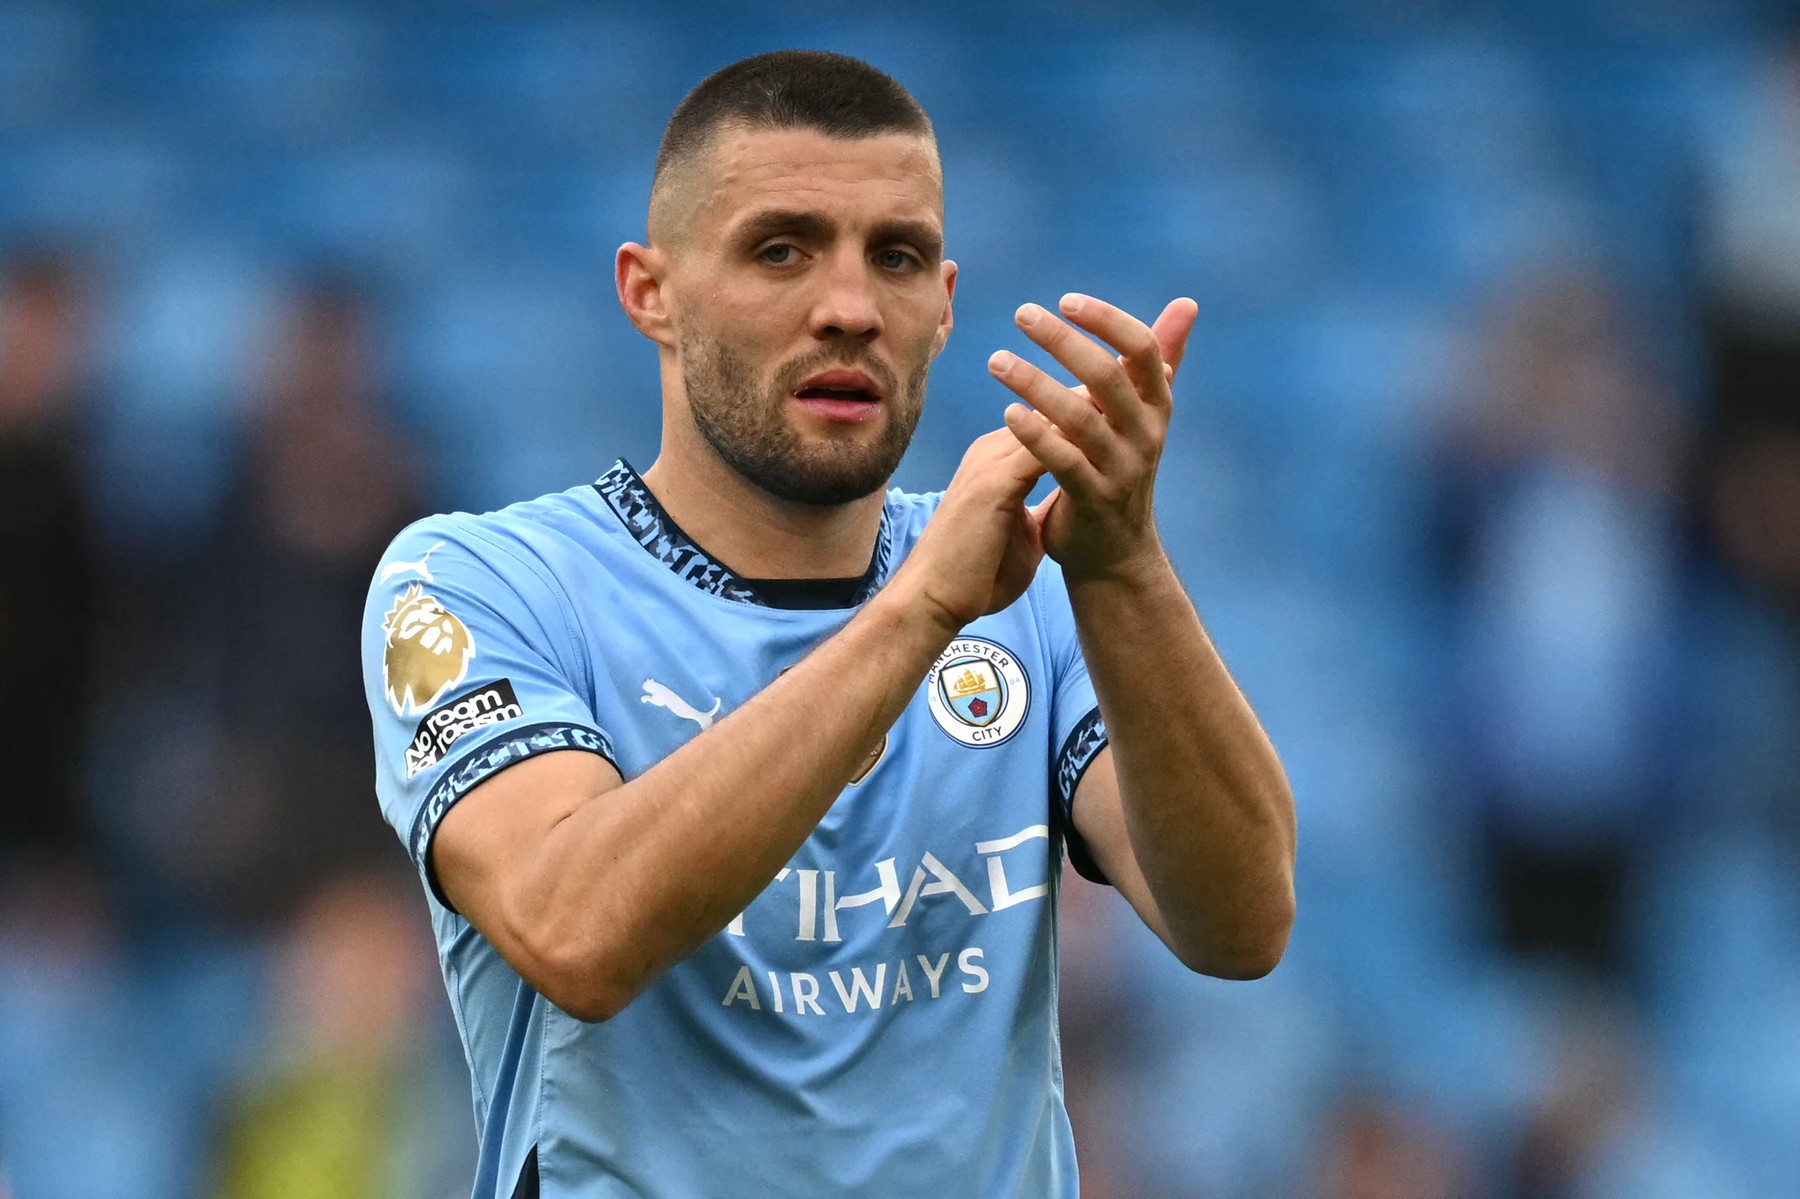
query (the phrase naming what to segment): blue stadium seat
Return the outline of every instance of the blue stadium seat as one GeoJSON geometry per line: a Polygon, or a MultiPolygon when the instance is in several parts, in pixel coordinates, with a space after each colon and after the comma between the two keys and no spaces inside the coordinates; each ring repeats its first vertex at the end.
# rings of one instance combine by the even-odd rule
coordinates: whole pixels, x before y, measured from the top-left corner
{"type": "Polygon", "coordinates": [[[383,99],[385,34],[379,24],[352,6],[282,10],[232,9],[206,11],[140,8],[106,14],[98,40],[106,94],[116,107],[155,115],[191,136],[230,146],[277,141],[304,145],[339,129],[353,130],[383,99]]]}
{"type": "Polygon", "coordinates": [[[44,237],[93,247],[111,245],[124,254],[153,239],[191,194],[192,182],[183,162],[172,153],[161,130],[115,123],[84,125],[70,123],[48,131],[9,138],[0,136],[0,228],[24,239],[44,237]]]}
{"type": "Polygon", "coordinates": [[[128,550],[133,542],[180,541],[210,520],[228,475],[230,440],[242,400],[255,382],[255,357],[280,282],[267,263],[237,247],[210,242],[163,245],[123,273],[101,318],[110,355],[102,365],[101,402],[93,416],[93,484],[107,534],[128,550]]]}
{"type": "Polygon", "coordinates": [[[476,198],[472,167],[453,148],[395,130],[378,132],[350,147],[305,154],[260,154],[248,156],[219,177],[228,189],[216,199],[220,223],[243,231],[283,253],[361,263],[382,270],[417,271],[454,252],[463,241],[476,198]]]}
{"type": "Polygon", "coordinates": [[[0,133],[35,127],[85,112],[92,99],[88,85],[91,62],[90,25],[86,12],[55,4],[18,2],[0,6],[0,133]]]}
{"type": "Polygon", "coordinates": [[[616,456],[627,455],[640,467],[649,465],[661,423],[654,347],[639,337],[618,310],[609,272],[565,265],[557,269],[489,259],[440,275],[408,298],[402,309],[396,339],[403,391],[409,396],[411,424],[427,439],[430,460],[454,503],[484,509],[595,478],[616,456]]]}
{"type": "Polygon", "coordinates": [[[480,147],[517,147],[601,155],[650,128],[658,129],[687,86],[667,65],[679,57],[672,29],[644,14],[615,10],[563,7],[543,12],[498,12],[437,6],[412,12],[399,28],[392,67],[401,112],[463,132],[480,147]]]}

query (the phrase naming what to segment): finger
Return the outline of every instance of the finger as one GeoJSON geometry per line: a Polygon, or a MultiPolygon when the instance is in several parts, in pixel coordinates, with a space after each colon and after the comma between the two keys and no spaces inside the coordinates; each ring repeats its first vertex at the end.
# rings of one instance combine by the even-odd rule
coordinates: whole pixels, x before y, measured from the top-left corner
{"type": "Polygon", "coordinates": [[[1161,346],[1152,330],[1136,317],[1113,305],[1080,293],[1069,293],[1062,297],[1059,307],[1063,315],[1075,324],[1114,348],[1136,395],[1153,407],[1166,408],[1171,401],[1161,346]]]}
{"type": "Polygon", "coordinates": [[[1001,461],[1002,473],[1007,482],[1004,488],[1005,502],[1008,506],[1023,507],[1025,499],[1045,473],[1045,468],[1035,455],[1017,439],[1016,433],[1008,428],[1001,431],[1011,433],[1012,444],[1001,461]]]}
{"type": "Polygon", "coordinates": [[[979,436],[971,444],[950,483],[949,490],[959,493],[995,495],[1003,506],[1020,505],[1044,473],[1044,468],[1022,444],[1010,428],[1002,427],[979,436]]]}
{"type": "Polygon", "coordinates": [[[998,351],[990,357],[989,366],[995,377],[1058,427],[1067,439],[1098,466],[1108,468],[1119,462],[1125,451],[1121,433],[1110,425],[1100,409],[1035,366],[1006,351],[998,351]]]}
{"type": "MultiPolygon", "coordinates": [[[[1121,355],[1117,356],[1073,326],[1049,314],[1033,303],[1021,307],[1016,317],[1022,331],[1047,350],[1083,383],[1076,391],[1100,409],[1111,425],[1132,442],[1141,445],[1157,438],[1159,425],[1152,407],[1159,398],[1143,394],[1121,355]]],[[[1166,389],[1170,381],[1165,372],[1161,385],[1166,389]]]]}
{"type": "Polygon", "coordinates": [[[1037,304],[1025,304],[1016,312],[1015,319],[1020,329],[1081,381],[1087,397],[1118,430],[1134,438],[1146,433],[1150,427],[1141,396],[1120,358],[1063,320],[1057,319],[1037,304]]]}
{"type": "Polygon", "coordinates": [[[1005,411],[1006,425],[1043,468],[1051,474],[1061,490],[1077,495],[1094,494],[1102,483],[1101,472],[1087,456],[1055,425],[1041,413],[1021,404],[1011,404],[1005,411]]]}
{"type": "Polygon", "coordinates": [[[1188,340],[1197,319],[1199,305],[1191,298],[1179,297],[1168,304],[1152,326],[1152,333],[1156,340],[1171,379],[1178,370],[1186,351],[1188,340]]]}

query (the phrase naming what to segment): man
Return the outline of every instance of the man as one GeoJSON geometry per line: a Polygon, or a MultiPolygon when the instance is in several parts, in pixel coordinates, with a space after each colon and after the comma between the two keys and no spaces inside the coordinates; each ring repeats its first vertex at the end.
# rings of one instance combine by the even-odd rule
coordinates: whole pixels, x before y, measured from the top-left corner
{"type": "Polygon", "coordinates": [[[943,258],[940,166],[929,121],[903,88],[866,64],[828,54],[785,52],[740,61],[703,81],[673,114],[656,167],[646,244],[621,247],[615,273],[625,313],[659,349],[664,407],[662,453],[642,477],[620,462],[593,484],[489,514],[429,519],[401,534],[376,574],[363,639],[382,802],[431,888],[440,955],[472,1068],[481,1144],[476,1196],[1074,1196],[1077,1186],[1057,1044],[1055,911],[1061,855],[1116,886],[1184,963],[1217,976],[1258,977],[1279,960],[1292,918],[1293,814],[1280,763],[1207,640],[1155,537],[1150,492],[1170,408],[1169,379],[1195,315],[1191,301],[1171,303],[1153,330],[1097,299],[1064,297],[1062,314],[1117,349],[1117,357],[1040,307],[1020,309],[1021,328],[1087,384],[1075,391],[1004,353],[990,370],[1025,401],[973,445],[941,498],[882,492],[917,422],[928,367],[951,331],[955,265],[943,258]],[[1046,470],[1060,488],[1033,510],[1023,501],[1046,470]]]}
{"type": "Polygon", "coordinates": [[[87,290],[77,265],[54,254],[37,251],[0,263],[0,753],[13,766],[10,787],[19,800],[0,805],[0,911],[38,928],[54,913],[67,920],[98,898],[90,865],[96,835],[82,798],[79,774],[89,703],[88,686],[97,631],[95,544],[81,464],[89,354],[87,290]]]}

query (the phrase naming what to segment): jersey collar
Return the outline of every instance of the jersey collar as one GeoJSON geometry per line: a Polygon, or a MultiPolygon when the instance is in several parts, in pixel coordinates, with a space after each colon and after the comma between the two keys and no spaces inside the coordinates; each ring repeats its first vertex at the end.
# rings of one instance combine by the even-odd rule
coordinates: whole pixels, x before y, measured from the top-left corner
{"type": "MultiPolygon", "coordinates": [[[[632,537],[649,553],[679,577],[700,590],[730,600],[765,607],[794,607],[758,585],[758,581],[744,578],[696,543],[668,514],[631,465],[621,458],[593,484],[632,537]]],[[[888,573],[892,550],[892,523],[890,509],[885,505],[872,561],[851,598],[851,606],[861,605],[877,591],[888,573]]]]}

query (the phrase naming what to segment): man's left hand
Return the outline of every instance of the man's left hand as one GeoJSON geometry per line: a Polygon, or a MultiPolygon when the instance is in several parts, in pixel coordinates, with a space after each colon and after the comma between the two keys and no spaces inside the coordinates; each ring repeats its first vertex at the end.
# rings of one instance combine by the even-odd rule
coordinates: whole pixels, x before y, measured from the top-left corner
{"type": "Polygon", "coordinates": [[[1197,305],[1187,298],[1172,300],[1151,328],[1119,307],[1073,292],[1060,300],[1061,319],[1035,304],[1023,305],[1015,316],[1021,330],[1079,379],[1080,386],[1068,388],[1035,366],[1002,350],[988,360],[991,373],[1026,402],[1006,409],[1006,426],[1056,480],[1058,489],[1034,510],[1041,524],[1043,547],[1072,580],[1130,574],[1139,566],[1162,560],[1153,517],[1153,487],[1172,409],[1171,384],[1197,315],[1197,305]]]}

